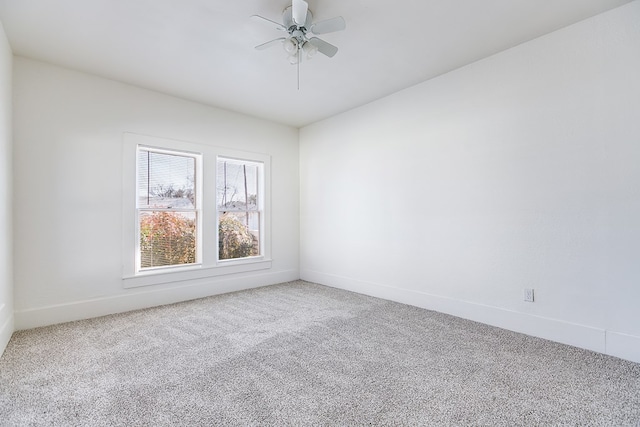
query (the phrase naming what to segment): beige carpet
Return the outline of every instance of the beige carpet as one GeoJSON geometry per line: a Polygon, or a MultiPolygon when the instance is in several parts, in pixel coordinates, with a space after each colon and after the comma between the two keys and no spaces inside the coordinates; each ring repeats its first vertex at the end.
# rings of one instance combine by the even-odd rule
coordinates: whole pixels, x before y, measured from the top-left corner
{"type": "Polygon", "coordinates": [[[635,426],[640,425],[640,365],[630,362],[420,309],[300,281],[134,312],[15,333],[0,361],[0,426],[124,426],[201,425],[208,426],[327,425],[548,426],[552,425],[635,426]]]}

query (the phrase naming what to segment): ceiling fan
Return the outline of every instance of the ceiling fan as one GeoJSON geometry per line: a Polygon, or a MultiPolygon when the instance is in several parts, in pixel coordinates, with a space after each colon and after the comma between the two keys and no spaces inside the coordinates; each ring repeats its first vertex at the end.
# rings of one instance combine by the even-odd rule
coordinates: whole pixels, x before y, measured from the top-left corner
{"type": "Polygon", "coordinates": [[[276,45],[281,44],[288,55],[291,65],[298,65],[298,80],[299,78],[299,65],[303,58],[310,59],[319,52],[331,58],[339,51],[337,47],[315,36],[343,30],[346,29],[346,22],[341,16],[313,23],[313,17],[306,1],[302,0],[292,0],[292,4],[283,11],[282,24],[258,15],[253,15],[251,19],[267,24],[273,28],[287,33],[287,35],[256,46],[256,50],[263,50],[276,45]]]}

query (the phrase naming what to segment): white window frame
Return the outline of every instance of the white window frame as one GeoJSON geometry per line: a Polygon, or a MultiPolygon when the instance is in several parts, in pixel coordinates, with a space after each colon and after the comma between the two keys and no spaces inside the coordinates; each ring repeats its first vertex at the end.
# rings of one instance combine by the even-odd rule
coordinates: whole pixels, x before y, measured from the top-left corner
{"type": "Polygon", "coordinates": [[[130,133],[124,133],[123,138],[123,260],[123,288],[130,288],[179,282],[218,276],[262,270],[271,268],[270,184],[270,156],[266,154],[249,152],[202,144],[130,133]],[[196,199],[201,202],[197,207],[200,211],[198,218],[197,257],[196,264],[140,269],[139,254],[139,229],[137,207],[137,155],[139,146],[150,148],[154,151],[179,154],[196,155],[200,163],[196,162],[196,199]],[[219,157],[262,163],[262,177],[260,181],[262,215],[261,220],[260,255],[243,258],[218,260],[218,214],[216,196],[217,162],[219,157]]]}
{"type": "MultiPolygon", "coordinates": [[[[137,201],[139,200],[138,189],[136,184],[136,224],[135,236],[140,236],[140,218],[142,212],[156,212],[160,211],[173,212],[194,212],[196,215],[196,259],[194,263],[179,265],[161,266],[142,268],[140,244],[140,238],[136,238],[135,259],[135,272],[142,274],[153,272],[160,272],[166,270],[196,266],[201,264],[202,244],[202,235],[201,231],[202,223],[202,154],[180,150],[161,148],[137,144],[136,149],[136,162],[138,159],[141,151],[162,154],[166,154],[193,158],[195,162],[195,208],[186,210],[186,209],[149,208],[138,206],[137,201]]],[[[137,184],[138,171],[136,169],[136,183],[137,184]]]]}
{"type": "MultiPolygon", "coordinates": [[[[216,159],[216,167],[221,158],[232,162],[245,163],[254,163],[259,165],[258,168],[260,172],[258,180],[258,210],[254,212],[258,212],[260,217],[260,225],[261,235],[259,239],[259,250],[260,254],[256,256],[251,256],[243,258],[229,259],[219,259],[219,251],[217,251],[217,259],[219,264],[224,265],[224,264],[237,262],[243,260],[249,260],[262,257],[263,255],[265,247],[263,240],[264,236],[265,218],[264,210],[265,206],[264,200],[265,188],[264,182],[265,168],[265,164],[260,161],[252,160],[245,158],[234,157],[223,155],[218,155],[216,159]]],[[[221,213],[218,207],[216,199],[216,224],[219,224],[221,213]]],[[[219,234],[216,234],[216,242],[219,242],[219,234]]],[[[227,210],[231,212],[239,212],[241,211],[227,210]]],[[[216,227],[216,231],[219,232],[219,227],[216,227]]]]}

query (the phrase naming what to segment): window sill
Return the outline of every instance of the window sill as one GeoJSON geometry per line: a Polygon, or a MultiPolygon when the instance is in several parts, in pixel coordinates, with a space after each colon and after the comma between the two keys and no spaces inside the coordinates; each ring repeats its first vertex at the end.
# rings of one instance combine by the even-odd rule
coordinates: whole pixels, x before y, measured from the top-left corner
{"type": "Polygon", "coordinates": [[[122,277],[123,285],[124,289],[170,283],[234,274],[270,269],[272,260],[259,259],[261,260],[250,260],[221,262],[218,266],[212,267],[193,266],[172,270],[166,270],[148,271],[135,276],[122,277]]]}

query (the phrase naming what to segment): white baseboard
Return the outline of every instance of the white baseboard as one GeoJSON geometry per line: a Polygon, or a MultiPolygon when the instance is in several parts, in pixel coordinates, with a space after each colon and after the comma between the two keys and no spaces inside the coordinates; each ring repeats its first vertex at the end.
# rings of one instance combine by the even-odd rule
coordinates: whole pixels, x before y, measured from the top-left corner
{"type": "Polygon", "coordinates": [[[640,363],[640,337],[611,331],[607,331],[606,336],[606,344],[607,354],[635,362],[640,363]]]}
{"type": "Polygon", "coordinates": [[[295,270],[287,270],[234,278],[229,278],[199,281],[193,284],[185,283],[159,289],[140,288],[117,295],[72,302],[63,304],[18,310],[14,311],[16,330],[21,330],[96,317],[179,302],[215,295],[287,282],[299,279],[299,272],[295,270]]]}
{"type": "Polygon", "coordinates": [[[0,357],[3,353],[14,331],[14,317],[12,313],[9,313],[9,308],[3,304],[0,308],[0,357]]]}
{"type": "Polygon", "coordinates": [[[314,271],[302,270],[300,274],[303,280],[414,306],[447,314],[521,333],[606,354],[640,363],[640,337],[616,333],[602,329],[495,307],[425,293],[417,291],[393,287],[314,271]]]}

